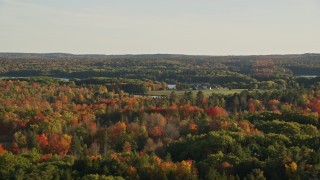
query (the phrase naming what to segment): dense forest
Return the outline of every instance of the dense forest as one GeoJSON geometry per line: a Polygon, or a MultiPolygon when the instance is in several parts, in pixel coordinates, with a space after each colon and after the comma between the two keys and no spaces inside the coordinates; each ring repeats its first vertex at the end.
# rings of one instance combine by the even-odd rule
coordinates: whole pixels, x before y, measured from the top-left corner
{"type": "MultiPolygon", "coordinates": [[[[49,54],[30,54],[0,53],[0,76],[5,77],[26,77],[41,76],[71,79],[79,85],[86,84],[96,84],[111,85],[124,83],[135,84],[159,84],[163,83],[172,84],[177,84],[180,89],[189,88],[191,84],[204,85],[208,85],[214,87],[219,87],[249,89],[264,89],[295,88],[298,82],[305,87],[317,85],[318,80],[315,76],[320,76],[320,54],[288,55],[250,56],[198,56],[176,55],[120,55],[116,56],[96,55],[49,54]]],[[[129,93],[144,93],[143,88],[130,92],[131,88],[124,88],[117,86],[112,89],[126,90],[129,93]]]]}
{"type": "Polygon", "coordinates": [[[312,54],[277,56],[252,56],[226,57],[167,55],[106,56],[102,55],[34,54],[4,54],[0,55],[0,126],[0,179],[164,179],[249,179],[320,179],[320,89],[318,76],[320,71],[320,55],[312,54]],[[213,93],[206,97],[201,89],[195,93],[188,88],[195,84],[222,87],[243,89],[241,93],[229,94],[213,93]],[[177,84],[177,88],[186,90],[183,95],[177,95],[174,90],[167,96],[156,97],[144,96],[145,91],[166,90],[168,84],[177,84]],[[301,77],[297,75],[311,76],[313,77],[301,77]]]}

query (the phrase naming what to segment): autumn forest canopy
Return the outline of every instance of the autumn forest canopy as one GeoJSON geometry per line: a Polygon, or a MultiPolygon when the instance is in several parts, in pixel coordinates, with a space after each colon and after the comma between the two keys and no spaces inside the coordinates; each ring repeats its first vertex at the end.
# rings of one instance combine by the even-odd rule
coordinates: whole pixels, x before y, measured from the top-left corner
{"type": "Polygon", "coordinates": [[[254,56],[196,56],[160,54],[154,55],[117,55],[111,56],[99,55],[43,54],[0,53],[0,179],[165,179],[319,179],[320,172],[320,54],[254,56]]]}

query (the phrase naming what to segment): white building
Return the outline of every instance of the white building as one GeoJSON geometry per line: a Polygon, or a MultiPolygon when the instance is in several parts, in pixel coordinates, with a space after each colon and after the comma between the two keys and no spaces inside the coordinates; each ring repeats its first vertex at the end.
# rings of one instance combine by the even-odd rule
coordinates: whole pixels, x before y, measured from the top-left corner
{"type": "Polygon", "coordinates": [[[168,84],[168,89],[171,90],[175,90],[176,89],[176,85],[174,84],[168,84]]]}

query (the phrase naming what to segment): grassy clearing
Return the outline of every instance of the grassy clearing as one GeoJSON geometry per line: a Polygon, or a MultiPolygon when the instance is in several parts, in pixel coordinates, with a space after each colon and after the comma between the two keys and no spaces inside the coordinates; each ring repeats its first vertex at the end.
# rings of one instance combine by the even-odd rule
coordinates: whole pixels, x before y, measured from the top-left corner
{"type": "MultiPolygon", "coordinates": [[[[237,93],[239,93],[245,90],[246,89],[241,89],[223,90],[219,90],[213,89],[215,90],[201,90],[206,98],[207,97],[208,97],[213,93],[227,95],[237,93]]],[[[160,91],[151,91],[146,94],[148,95],[155,96],[159,96],[164,95],[169,96],[172,91],[176,91],[175,92],[178,96],[182,96],[185,92],[184,90],[162,90],[160,91]]],[[[198,92],[200,90],[192,90],[194,97],[198,92]]],[[[187,89],[186,91],[188,91],[187,89]]]]}

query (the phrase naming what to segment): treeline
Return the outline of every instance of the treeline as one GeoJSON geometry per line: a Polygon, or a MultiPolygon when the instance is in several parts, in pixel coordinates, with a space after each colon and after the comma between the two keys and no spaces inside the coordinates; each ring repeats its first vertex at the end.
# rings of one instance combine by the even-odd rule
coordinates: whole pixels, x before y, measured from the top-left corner
{"type": "MultiPolygon", "coordinates": [[[[38,70],[26,70],[12,71],[5,73],[0,74],[5,77],[23,77],[42,76],[46,76],[63,78],[74,79],[74,78],[81,79],[88,79],[83,81],[87,83],[90,79],[92,83],[99,83],[96,79],[92,79],[92,77],[103,77],[107,79],[115,79],[114,81],[120,78],[123,79],[135,79],[136,81],[144,79],[147,81],[155,81],[173,83],[182,82],[180,83],[193,84],[206,83],[214,85],[227,86],[234,88],[237,87],[231,87],[237,85],[242,84],[242,87],[237,88],[249,88],[251,84],[257,82],[256,80],[244,75],[239,74],[226,71],[209,71],[205,74],[199,70],[199,72],[195,71],[184,70],[180,72],[167,70],[163,71],[148,70],[142,69],[144,70],[128,69],[124,70],[116,69],[112,71],[104,70],[97,70],[77,71],[73,72],[51,71],[46,72],[38,70]]],[[[100,78],[100,83],[103,83],[101,79],[100,78]]]]}

